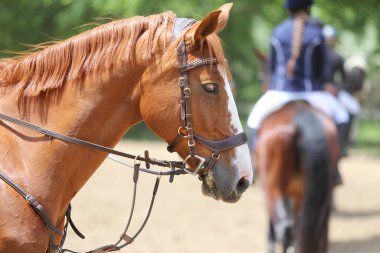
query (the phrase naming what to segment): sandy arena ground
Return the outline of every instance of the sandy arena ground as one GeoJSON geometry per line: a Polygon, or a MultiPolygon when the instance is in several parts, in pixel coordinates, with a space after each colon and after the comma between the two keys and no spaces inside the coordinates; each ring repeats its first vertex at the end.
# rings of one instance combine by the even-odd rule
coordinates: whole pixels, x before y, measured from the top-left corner
{"type": "MultiPolygon", "coordinates": [[[[173,184],[169,183],[167,177],[162,178],[152,215],[145,228],[136,241],[120,252],[145,253],[260,253],[266,252],[267,219],[260,181],[249,189],[237,204],[228,204],[205,197],[200,192],[200,181],[196,178],[188,175],[176,177],[173,184]]],[[[357,154],[353,154],[342,162],[341,170],[344,178],[344,185],[336,190],[335,198],[338,211],[333,213],[330,228],[330,253],[380,253],[380,157],[373,157],[357,154]]],[[[81,241],[70,228],[66,248],[83,252],[107,244],[113,243],[119,237],[128,218],[131,204],[133,182],[131,170],[107,159],[73,201],[73,220],[81,231],[86,235],[86,239],[81,241]]],[[[155,176],[140,173],[136,208],[129,234],[133,235],[143,220],[148,209],[154,183],[155,176]]],[[[118,149],[135,154],[142,154],[144,149],[149,149],[151,157],[166,159],[177,159],[177,157],[168,153],[164,144],[156,142],[128,142],[119,143],[118,149]]]]}

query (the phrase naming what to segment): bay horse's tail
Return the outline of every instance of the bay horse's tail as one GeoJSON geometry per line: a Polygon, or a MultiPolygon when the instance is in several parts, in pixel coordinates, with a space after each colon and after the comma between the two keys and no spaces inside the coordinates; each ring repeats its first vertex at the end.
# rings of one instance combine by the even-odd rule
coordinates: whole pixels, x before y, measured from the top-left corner
{"type": "Polygon", "coordinates": [[[328,223],[331,205],[332,185],[332,166],[334,166],[330,155],[329,141],[321,119],[314,111],[309,108],[303,108],[296,113],[295,118],[295,122],[297,129],[297,145],[302,156],[302,164],[305,170],[305,183],[304,200],[301,207],[298,228],[296,232],[295,252],[304,253],[304,252],[313,253],[327,252],[328,232],[328,223]]]}

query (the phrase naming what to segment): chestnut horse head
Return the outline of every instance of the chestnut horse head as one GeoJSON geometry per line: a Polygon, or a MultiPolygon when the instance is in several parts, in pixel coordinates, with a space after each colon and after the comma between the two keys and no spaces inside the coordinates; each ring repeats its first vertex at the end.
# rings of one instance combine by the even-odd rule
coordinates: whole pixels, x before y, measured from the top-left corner
{"type": "Polygon", "coordinates": [[[289,252],[290,248],[294,247],[295,252],[302,252],[323,253],[327,252],[328,236],[328,225],[330,210],[332,190],[338,156],[337,136],[335,126],[331,119],[305,102],[301,101],[293,101],[267,117],[259,129],[258,138],[255,148],[255,163],[263,183],[270,220],[270,229],[269,238],[270,248],[269,252],[274,253],[275,242],[282,242],[283,252],[289,252]]]}
{"type": "MultiPolygon", "coordinates": [[[[242,130],[229,82],[231,77],[219,40],[216,34],[226,25],[232,4],[227,4],[209,14],[199,22],[191,22],[177,29],[175,13],[167,12],[156,15],[113,21],[63,41],[37,47],[37,51],[0,61],[0,113],[29,122],[60,133],[112,148],[134,124],[143,121],[188,163],[190,172],[198,173],[203,181],[203,192],[207,195],[229,202],[236,202],[247,188],[253,177],[249,153],[242,130]]],[[[1,121],[0,128],[0,170],[26,191],[35,197],[44,207],[53,225],[62,230],[65,213],[71,200],[86,182],[106,157],[106,153],[90,150],[86,147],[52,139],[9,122],[1,121]]],[[[0,252],[44,252],[48,243],[47,228],[38,216],[14,190],[0,180],[0,218],[8,221],[0,227],[0,237],[11,238],[0,242],[0,252]]],[[[54,243],[59,244],[60,239],[57,235],[54,243]]]]}
{"type": "Polygon", "coordinates": [[[202,188],[204,194],[229,202],[236,202],[252,180],[252,172],[247,145],[235,147],[233,137],[243,132],[229,82],[231,77],[219,40],[216,35],[226,24],[232,4],[228,4],[209,14],[201,21],[194,24],[190,21],[188,26],[168,48],[168,50],[148,67],[144,74],[141,86],[142,93],[140,105],[141,114],[146,124],[156,133],[168,143],[176,142],[171,148],[187,161],[193,170],[202,167],[203,159],[209,160],[214,157],[218,158],[207,174],[202,176],[203,184],[202,188]],[[212,145],[218,149],[216,154],[208,144],[226,139],[226,142],[212,145]],[[181,107],[181,103],[189,103],[190,110],[186,111],[181,107]],[[184,89],[181,96],[181,81],[189,83],[184,89]],[[175,139],[177,135],[187,136],[177,143],[175,139]],[[180,67],[178,63],[181,52],[187,55],[180,60],[180,67]],[[179,71],[183,73],[187,71],[186,76],[179,76],[179,71]],[[191,152],[195,152],[195,156],[191,156],[191,152]],[[186,96],[192,97],[186,101],[186,96]],[[195,141],[191,139],[193,134],[195,141]],[[192,151],[191,145],[195,145],[192,151]]]}

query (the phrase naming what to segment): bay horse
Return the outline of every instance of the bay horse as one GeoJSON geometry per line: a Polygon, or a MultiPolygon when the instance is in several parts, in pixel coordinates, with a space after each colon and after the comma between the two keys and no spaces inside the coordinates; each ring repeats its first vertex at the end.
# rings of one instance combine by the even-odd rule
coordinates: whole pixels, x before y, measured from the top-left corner
{"type": "MultiPolygon", "coordinates": [[[[34,52],[0,61],[0,113],[58,133],[112,148],[132,126],[142,121],[184,159],[189,166],[188,171],[196,173],[207,165],[208,172],[201,175],[203,194],[228,202],[236,202],[247,188],[253,177],[248,147],[245,143],[242,127],[229,83],[231,77],[217,33],[226,25],[232,4],[226,4],[196,22],[177,18],[173,12],[167,12],[150,16],[116,20],[52,45],[43,46],[34,52]]],[[[43,207],[52,225],[59,230],[63,229],[66,211],[70,202],[106,157],[107,153],[47,136],[3,119],[0,123],[0,171],[37,200],[43,207]]],[[[0,252],[27,253],[49,252],[49,228],[29,205],[21,195],[0,179],[0,252]]],[[[54,232],[52,241],[55,246],[61,242],[61,236],[54,232]]]]}
{"type": "Polygon", "coordinates": [[[282,252],[311,253],[327,253],[328,239],[328,224],[331,206],[332,191],[339,152],[336,129],[335,125],[330,118],[304,101],[299,100],[290,102],[283,107],[269,115],[263,122],[258,131],[258,136],[254,153],[254,159],[259,175],[262,180],[269,217],[269,243],[268,252],[272,253],[276,251],[279,242],[282,247],[282,252]]]}

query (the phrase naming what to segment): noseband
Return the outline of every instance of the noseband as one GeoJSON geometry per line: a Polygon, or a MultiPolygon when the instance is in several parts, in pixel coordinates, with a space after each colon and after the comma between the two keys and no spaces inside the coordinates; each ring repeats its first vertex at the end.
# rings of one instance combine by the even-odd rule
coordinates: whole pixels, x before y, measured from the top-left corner
{"type": "MultiPolygon", "coordinates": [[[[187,64],[187,57],[186,44],[184,40],[182,40],[177,47],[177,55],[179,63],[181,98],[180,102],[181,110],[181,125],[178,130],[178,133],[175,139],[168,145],[167,150],[170,152],[174,152],[177,145],[185,138],[187,138],[187,145],[189,149],[189,155],[184,160],[185,164],[191,157],[200,161],[192,175],[198,175],[201,177],[205,177],[209,171],[215,164],[220,157],[222,151],[226,151],[247,143],[247,135],[243,132],[222,140],[209,140],[194,133],[193,128],[193,117],[191,107],[191,91],[189,81],[189,71],[204,65],[216,64],[219,62],[214,58],[210,58],[198,59],[187,64]],[[212,151],[211,157],[208,159],[195,154],[195,141],[206,147],[212,151]]],[[[195,19],[177,18],[174,24],[173,30],[173,34],[176,40],[183,30],[195,23],[195,19]]]]}

